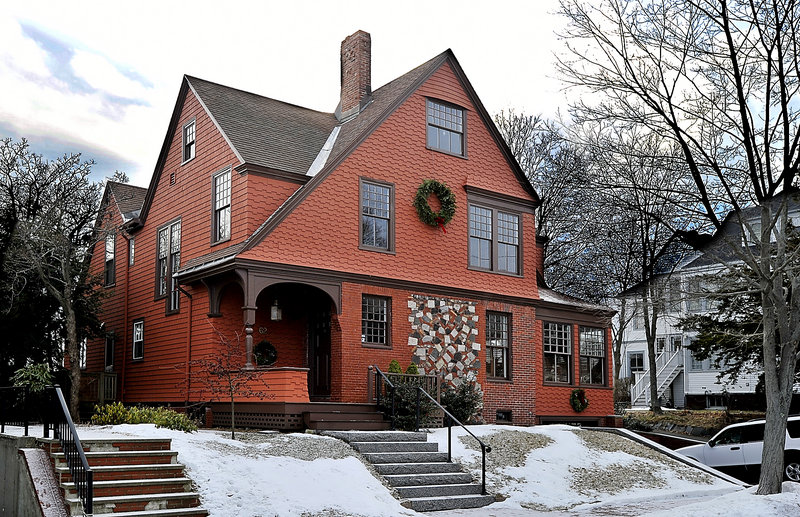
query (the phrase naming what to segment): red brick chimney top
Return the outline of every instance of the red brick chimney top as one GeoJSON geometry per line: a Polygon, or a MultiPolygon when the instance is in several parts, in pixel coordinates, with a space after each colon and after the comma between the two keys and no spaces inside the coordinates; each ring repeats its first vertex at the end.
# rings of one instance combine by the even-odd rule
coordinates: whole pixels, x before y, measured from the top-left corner
{"type": "Polygon", "coordinates": [[[371,97],[371,39],[369,33],[360,30],[344,39],[341,45],[341,85],[340,120],[356,115],[367,105],[371,97]]]}

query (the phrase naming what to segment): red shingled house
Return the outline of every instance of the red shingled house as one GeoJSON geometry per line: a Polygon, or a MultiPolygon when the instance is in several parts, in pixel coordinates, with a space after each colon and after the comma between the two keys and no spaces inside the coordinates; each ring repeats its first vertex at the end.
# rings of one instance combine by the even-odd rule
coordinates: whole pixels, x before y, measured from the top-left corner
{"type": "MultiPolygon", "coordinates": [[[[368,367],[374,364],[385,371],[392,358],[440,377],[444,383],[479,382],[484,394],[484,420],[520,424],[572,421],[601,424],[613,412],[608,310],[560,295],[541,286],[542,252],[534,236],[534,210],[539,201],[450,49],[373,92],[370,82],[370,36],[360,30],[342,42],[341,102],[334,113],[322,113],[185,75],[150,185],[146,190],[110,182],[105,195],[106,223],[116,230],[93,252],[94,272],[104,275],[109,296],[103,310],[108,337],[88,344],[87,378],[100,380],[101,398],[115,398],[126,403],[167,403],[178,405],[208,400],[197,382],[185,390],[192,360],[220,352],[218,334],[240,336],[244,368],[254,368],[267,393],[241,401],[237,423],[290,428],[329,403],[369,403],[368,367]],[[413,204],[425,180],[434,180],[439,192],[426,198],[434,212],[451,192],[456,203],[453,218],[424,217],[413,204]],[[577,414],[568,402],[575,387],[584,388],[591,405],[577,414]],[[266,359],[267,367],[254,359],[258,352],[266,359]]],[[[213,413],[224,419],[224,405],[213,413]]]]}

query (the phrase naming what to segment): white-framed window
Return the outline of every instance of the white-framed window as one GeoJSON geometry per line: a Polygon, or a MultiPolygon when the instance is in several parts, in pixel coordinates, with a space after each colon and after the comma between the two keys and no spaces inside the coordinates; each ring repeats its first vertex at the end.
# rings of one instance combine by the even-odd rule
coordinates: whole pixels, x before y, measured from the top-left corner
{"type": "Polygon", "coordinates": [[[644,352],[639,352],[628,352],[628,358],[629,372],[632,374],[638,372],[645,372],[644,352]]]}
{"type": "Polygon", "coordinates": [[[465,118],[463,109],[443,102],[427,99],[426,105],[427,117],[427,147],[433,149],[447,153],[461,156],[465,156],[465,118]]]}
{"type": "Polygon", "coordinates": [[[543,322],[543,362],[544,382],[567,383],[571,383],[572,343],[572,326],[568,324],[549,322],[543,322]]]}
{"type": "Polygon", "coordinates": [[[195,120],[192,120],[184,125],[182,131],[182,143],[183,141],[182,150],[183,163],[187,162],[195,157],[196,147],[195,120]]]}
{"type": "Polygon", "coordinates": [[[144,343],[144,320],[138,320],[133,322],[132,357],[135,360],[143,359],[144,343]]]}
{"type": "Polygon", "coordinates": [[[213,196],[214,200],[213,211],[213,219],[212,242],[220,242],[230,239],[231,235],[230,220],[231,222],[231,169],[229,168],[213,176],[213,196]]]}

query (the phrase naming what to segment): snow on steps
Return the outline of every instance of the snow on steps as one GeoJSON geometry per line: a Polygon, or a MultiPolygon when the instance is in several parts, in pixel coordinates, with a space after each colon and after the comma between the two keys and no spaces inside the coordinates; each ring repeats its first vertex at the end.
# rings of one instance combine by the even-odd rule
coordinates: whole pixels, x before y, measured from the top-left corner
{"type": "MultiPolygon", "coordinates": [[[[116,517],[205,517],[209,513],[199,506],[200,502],[199,496],[192,488],[191,480],[184,476],[184,465],[177,463],[177,453],[170,450],[170,440],[158,439],[117,438],[113,439],[91,439],[82,441],[88,462],[94,472],[94,515],[105,514],[116,517]]],[[[85,515],[60,446],[56,440],[41,439],[41,446],[48,452],[67,505],[72,515],[85,515]]]]}
{"type": "Polygon", "coordinates": [[[369,431],[323,431],[322,434],[338,438],[347,442],[364,456],[397,492],[404,506],[420,512],[483,507],[495,501],[492,495],[481,495],[481,485],[474,482],[470,474],[463,472],[459,464],[447,461],[447,452],[438,452],[438,444],[427,442],[427,433],[394,431],[379,432],[369,431]]]}

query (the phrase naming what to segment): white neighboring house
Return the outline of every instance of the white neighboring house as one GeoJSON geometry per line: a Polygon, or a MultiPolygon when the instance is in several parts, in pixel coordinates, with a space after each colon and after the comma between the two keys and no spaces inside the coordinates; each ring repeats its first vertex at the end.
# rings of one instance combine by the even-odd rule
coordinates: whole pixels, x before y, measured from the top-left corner
{"type": "MultiPolygon", "coordinates": [[[[723,273],[727,269],[719,262],[718,257],[729,257],[729,263],[737,262],[723,240],[728,238],[746,245],[749,229],[743,232],[735,215],[729,214],[720,230],[704,249],[678,264],[671,274],[660,275],[655,281],[663,282],[664,295],[656,331],[656,361],[659,397],[663,406],[696,409],[725,407],[729,401],[739,407],[752,407],[759,403],[755,391],[760,371],[751,371],[740,375],[736,382],[721,383],[718,379],[720,368],[715,366],[713,360],[697,361],[686,347],[696,336],[696,332],[678,328],[678,321],[687,315],[708,313],[714,310],[713,302],[703,296],[703,277],[723,273]]],[[[650,381],[647,346],[642,313],[638,309],[623,334],[621,379],[632,377],[631,402],[633,407],[646,407],[650,405],[650,381]]],[[[800,205],[795,197],[790,203],[789,215],[796,228],[800,226],[800,205]]],[[[755,209],[744,209],[754,233],[761,233],[755,209]]],[[[637,298],[630,290],[620,296],[628,296],[629,303],[637,298]]]]}

